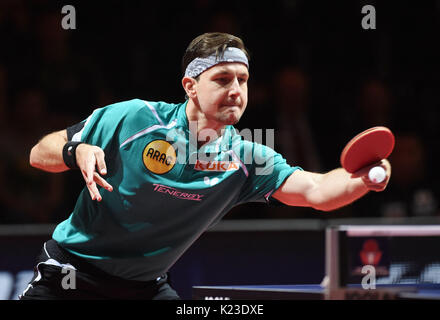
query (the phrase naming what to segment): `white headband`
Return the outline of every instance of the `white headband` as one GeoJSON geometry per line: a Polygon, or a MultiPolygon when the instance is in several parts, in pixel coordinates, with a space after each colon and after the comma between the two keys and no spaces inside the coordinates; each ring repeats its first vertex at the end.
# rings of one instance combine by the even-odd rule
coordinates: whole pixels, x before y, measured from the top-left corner
{"type": "Polygon", "coordinates": [[[206,70],[220,63],[225,62],[239,62],[245,64],[249,68],[248,60],[245,54],[241,49],[234,47],[228,47],[224,53],[221,57],[217,57],[215,53],[205,58],[197,58],[190,62],[187,67],[185,72],[185,76],[194,78],[196,77],[206,70]]]}

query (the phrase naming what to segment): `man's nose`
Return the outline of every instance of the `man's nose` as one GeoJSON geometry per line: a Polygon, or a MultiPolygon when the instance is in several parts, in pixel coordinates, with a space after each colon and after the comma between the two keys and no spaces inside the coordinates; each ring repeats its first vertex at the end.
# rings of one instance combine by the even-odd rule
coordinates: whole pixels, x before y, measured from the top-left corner
{"type": "Polygon", "coordinates": [[[229,94],[232,96],[239,96],[241,93],[241,89],[240,84],[237,78],[235,78],[232,82],[230,88],[229,94]]]}

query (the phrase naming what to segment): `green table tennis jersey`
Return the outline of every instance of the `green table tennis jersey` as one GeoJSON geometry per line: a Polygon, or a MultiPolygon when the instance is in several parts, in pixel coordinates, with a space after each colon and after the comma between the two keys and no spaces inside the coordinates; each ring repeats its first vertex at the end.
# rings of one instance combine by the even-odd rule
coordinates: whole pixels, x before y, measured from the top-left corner
{"type": "Polygon", "coordinates": [[[267,201],[272,193],[299,167],[292,167],[274,150],[263,145],[245,140],[238,134],[233,126],[226,126],[221,136],[198,148],[186,116],[186,103],[173,104],[135,99],[96,109],[81,125],[71,140],[98,146],[104,150],[108,173],[104,177],[113,187],[113,193],[98,186],[102,198],[102,202],[92,201],[86,186],[82,191],[69,218],[57,225],[52,237],[64,248],[109,273],[126,279],[137,280],[151,280],[165,273],[202,233],[218,221],[232,208],[241,203],[267,201]]]}

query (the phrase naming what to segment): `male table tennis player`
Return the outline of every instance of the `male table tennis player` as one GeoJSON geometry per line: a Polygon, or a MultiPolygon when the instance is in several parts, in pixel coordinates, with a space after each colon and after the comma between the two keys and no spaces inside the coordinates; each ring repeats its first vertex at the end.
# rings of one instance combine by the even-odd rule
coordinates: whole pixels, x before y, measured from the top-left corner
{"type": "Polygon", "coordinates": [[[86,185],[80,194],[71,215],[57,226],[50,240],[44,244],[35,269],[35,276],[19,298],[26,299],[179,299],[178,293],[168,284],[167,272],[176,261],[204,231],[221,219],[231,208],[239,204],[252,201],[269,202],[276,201],[292,206],[306,206],[325,211],[330,211],[351,203],[371,190],[382,191],[386,186],[391,172],[389,161],[381,160],[387,172],[387,180],[377,185],[368,180],[366,168],[355,178],[341,167],[324,174],[308,172],[297,166],[292,166],[271,148],[245,140],[233,130],[246,108],[248,98],[249,56],[241,39],[225,33],[207,33],[199,36],[190,43],[183,57],[184,74],[182,82],[188,100],[179,104],[146,101],[137,99],[113,104],[96,110],[84,121],[66,129],[46,135],[31,149],[30,162],[32,166],[50,172],[60,172],[75,168],[83,175],[86,185]],[[75,289],[66,289],[61,285],[69,270],[75,271],[75,289]]]}

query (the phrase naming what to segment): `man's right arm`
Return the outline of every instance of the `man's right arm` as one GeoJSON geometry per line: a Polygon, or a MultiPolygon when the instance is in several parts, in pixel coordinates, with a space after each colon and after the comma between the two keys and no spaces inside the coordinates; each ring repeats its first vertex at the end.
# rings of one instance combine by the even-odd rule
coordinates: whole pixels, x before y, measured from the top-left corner
{"type": "Polygon", "coordinates": [[[32,149],[30,155],[30,165],[34,167],[45,171],[52,172],[62,172],[70,169],[65,165],[62,154],[64,145],[68,142],[67,134],[67,130],[61,130],[47,135],[40,140],[32,149]]]}
{"type": "MultiPolygon", "coordinates": [[[[92,200],[102,200],[101,196],[97,188],[98,184],[109,191],[113,190],[112,186],[99,175],[107,175],[107,170],[105,162],[105,155],[102,149],[96,146],[83,143],[76,147],[76,161],[85,181],[92,200]]],[[[41,170],[55,173],[70,170],[64,162],[63,155],[63,150],[64,146],[68,141],[67,130],[61,130],[47,135],[40,140],[32,149],[30,155],[30,165],[41,170]]]]}

